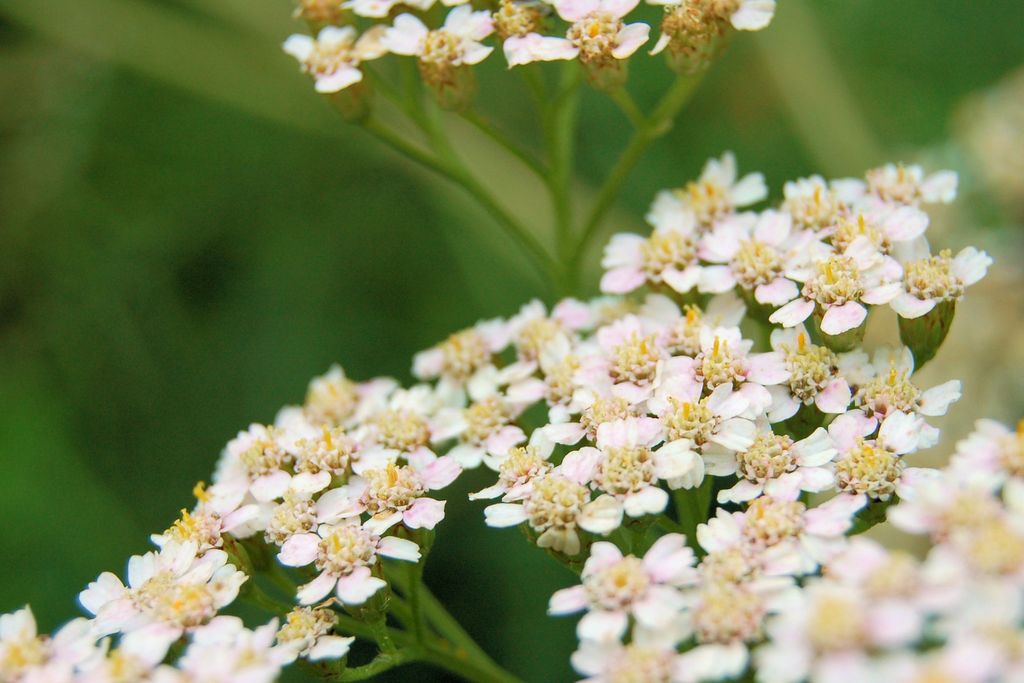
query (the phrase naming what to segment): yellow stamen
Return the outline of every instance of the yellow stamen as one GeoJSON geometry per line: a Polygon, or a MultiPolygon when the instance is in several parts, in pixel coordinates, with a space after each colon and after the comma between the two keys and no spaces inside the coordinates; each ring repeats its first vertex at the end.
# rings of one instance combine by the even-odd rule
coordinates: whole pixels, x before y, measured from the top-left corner
{"type": "Polygon", "coordinates": [[[863,214],[859,214],[858,219],[859,229],[861,234],[864,234],[866,229],[865,226],[865,219],[863,214]]]}
{"type": "Polygon", "coordinates": [[[193,489],[192,493],[197,500],[201,502],[208,502],[213,497],[205,490],[205,484],[203,481],[199,481],[193,489]]]}
{"type": "Polygon", "coordinates": [[[802,332],[798,334],[797,342],[798,344],[798,351],[802,352],[806,346],[807,340],[806,335],[802,332]]]}
{"type": "MultiPolygon", "coordinates": [[[[691,403],[687,402],[682,404],[683,414],[684,419],[689,419],[690,414],[691,410],[691,403]]],[[[1021,422],[1024,423],[1024,421],[1021,422]]]]}
{"type": "Polygon", "coordinates": [[[686,319],[687,323],[692,325],[696,321],[697,313],[695,309],[691,307],[688,307],[686,313],[686,319]]]}
{"type": "Polygon", "coordinates": [[[713,351],[713,355],[717,356],[719,354],[721,343],[720,338],[716,335],[714,342],[713,351]]]}
{"type": "Polygon", "coordinates": [[[328,447],[332,449],[334,448],[330,433],[330,432],[325,424],[323,427],[323,436],[324,440],[328,447]]]}
{"type": "Polygon", "coordinates": [[[825,264],[827,280],[829,284],[835,284],[835,277],[831,261],[829,261],[825,264]]]}

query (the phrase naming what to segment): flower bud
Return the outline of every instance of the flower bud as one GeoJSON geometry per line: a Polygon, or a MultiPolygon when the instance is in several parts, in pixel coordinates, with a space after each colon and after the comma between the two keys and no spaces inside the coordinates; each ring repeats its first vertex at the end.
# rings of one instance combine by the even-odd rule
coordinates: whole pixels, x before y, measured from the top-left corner
{"type": "Polygon", "coordinates": [[[935,356],[945,339],[949,331],[955,314],[956,300],[950,299],[937,302],[928,313],[916,318],[910,318],[898,317],[901,342],[912,350],[916,367],[919,368],[935,356]]]}
{"type": "Polygon", "coordinates": [[[304,19],[315,33],[328,25],[341,26],[353,23],[351,13],[341,8],[344,0],[298,0],[297,6],[294,12],[294,17],[304,19]]]}
{"type": "Polygon", "coordinates": [[[687,0],[683,4],[667,7],[662,23],[661,36],[652,54],[666,50],[666,60],[670,68],[677,73],[692,75],[702,72],[723,52],[729,41],[732,32],[728,19],[709,11],[704,0],[687,0]]]}
{"type": "Polygon", "coordinates": [[[866,320],[856,327],[836,335],[831,335],[822,331],[821,324],[826,310],[820,305],[816,305],[812,316],[814,332],[824,346],[837,353],[843,353],[851,351],[861,346],[866,332],[866,320]]]}

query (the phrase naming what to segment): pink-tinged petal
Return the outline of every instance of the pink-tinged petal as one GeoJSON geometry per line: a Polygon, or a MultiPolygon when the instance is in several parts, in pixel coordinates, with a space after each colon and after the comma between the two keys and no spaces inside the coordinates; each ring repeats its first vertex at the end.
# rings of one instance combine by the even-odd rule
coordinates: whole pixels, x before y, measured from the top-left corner
{"type": "Polygon", "coordinates": [[[332,480],[332,476],[330,472],[326,471],[322,471],[317,473],[303,472],[292,477],[289,486],[290,491],[301,494],[310,495],[310,496],[323,490],[329,486],[332,480]]]}
{"type": "Polygon", "coordinates": [[[335,588],[337,581],[336,577],[327,573],[323,573],[311,582],[299,588],[296,593],[296,598],[301,605],[310,605],[322,601],[335,588]]]}
{"type": "Polygon", "coordinates": [[[627,495],[623,502],[623,510],[629,516],[635,518],[641,517],[647,514],[659,514],[668,506],[669,497],[667,492],[656,486],[647,486],[639,491],[627,495]]]}
{"type": "Polygon", "coordinates": [[[509,386],[506,392],[506,398],[508,402],[515,405],[524,406],[532,404],[542,399],[546,395],[547,387],[544,381],[537,378],[527,378],[527,379],[517,382],[509,386]]]}
{"type": "Polygon", "coordinates": [[[828,428],[829,435],[838,449],[844,451],[848,450],[854,446],[858,438],[866,437],[875,431],[878,423],[876,418],[868,416],[858,410],[854,410],[838,416],[832,422],[828,428]]]}
{"type": "Polygon", "coordinates": [[[867,498],[865,494],[852,494],[841,493],[828,501],[804,513],[804,528],[807,533],[825,537],[835,537],[844,534],[851,526],[853,517],[867,504],[867,498]]]}
{"type": "Polygon", "coordinates": [[[701,276],[701,266],[694,264],[681,271],[670,268],[663,271],[661,275],[664,282],[678,293],[685,294],[697,286],[701,276]]]}
{"type": "Polygon", "coordinates": [[[415,542],[391,536],[380,539],[378,543],[377,554],[394,559],[410,562],[418,562],[421,557],[420,547],[415,542]]]}
{"type": "Polygon", "coordinates": [[[619,641],[626,632],[628,625],[628,614],[623,610],[608,611],[604,610],[592,610],[583,616],[577,626],[576,633],[581,640],[593,640],[602,642],[619,641]]]}
{"type": "Polygon", "coordinates": [[[829,382],[826,388],[815,396],[815,404],[821,412],[832,414],[840,414],[845,413],[852,399],[852,393],[846,379],[841,376],[829,382]]]}
{"type": "Polygon", "coordinates": [[[600,282],[600,288],[602,292],[613,294],[623,294],[631,292],[645,283],[647,278],[646,273],[638,268],[625,266],[624,267],[616,268],[605,273],[600,282]]]}
{"type": "Polygon", "coordinates": [[[551,441],[557,444],[570,445],[577,443],[586,435],[586,430],[580,423],[572,422],[559,424],[551,424],[542,428],[544,435],[551,441]]]}
{"type": "Polygon", "coordinates": [[[619,563],[623,558],[622,552],[612,543],[604,541],[598,541],[591,546],[590,555],[585,562],[582,576],[585,577],[592,575],[603,569],[611,567],[619,563]]]}
{"type": "Polygon", "coordinates": [[[542,36],[536,33],[530,33],[525,36],[511,36],[504,41],[503,48],[506,59],[510,68],[514,66],[521,65],[536,61],[568,60],[573,59],[578,55],[579,50],[569,40],[555,37],[542,36]]]}
{"type": "Polygon", "coordinates": [[[393,27],[387,29],[381,42],[389,51],[395,54],[408,56],[417,55],[422,49],[423,42],[428,33],[428,29],[421,21],[411,14],[401,14],[393,21],[393,27]]]}
{"type": "Polygon", "coordinates": [[[950,381],[927,390],[922,393],[919,403],[919,411],[922,415],[931,416],[945,415],[950,403],[957,401],[961,398],[961,384],[959,380],[950,380],[950,381]]]}
{"type": "Polygon", "coordinates": [[[760,285],[755,290],[755,299],[760,303],[775,306],[781,306],[791,301],[799,296],[799,290],[796,284],[792,281],[783,277],[779,277],[769,283],[760,285]]]}
{"type": "Polygon", "coordinates": [[[582,585],[572,586],[572,587],[556,591],[549,600],[548,615],[555,616],[575,613],[583,610],[587,604],[586,592],[582,585]]]}
{"type": "Polygon", "coordinates": [[[607,535],[621,526],[623,511],[621,504],[614,497],[607,494],[603,494],[595,500],[585,505],[581,513],[577,518],[577,522],[581,528],[592,533],[607,535]]]}
{"type": "Polygon", "coordinates": [[[338,92],[363,79],[363,74],[360,69],[353,67],[341,67],[330,74],[316,77],[314,84],[316,92],[325,94],[338,92]]]}
{"type": "Polygon", "coordinates": [[[261,476],[256,479],[250,487],[250,491],[255,499],[260,502],[268,502],[282,497],[288,489],[291,477],[288,473],[282,471],[278,471],[271,474],[261,476]]]}
{"type": "Polygon", "coordinates": [[[450,450],[446,456],[451,458],[464,469],[473,469],[478,468],[487,452],[483,447],[468,444],[459,444],[450,450]]]}
{"type": "Polygon", "coordinates": [[[502,428],[498,433],[488,438],[485,443],[488,453],[493,456],[503,458],[507,456],[509,449],[527,440],[527,437],[519,426],[510,425],[502,428]]]}
{"type": "Polygon", "coordinates": [[[406,511],[403,516],[404,525],[412,529],[422,528],[433,529],[444,517],[445,502],[428,498],[419,498],[406,511]]]}
{"type": "Polygon", "coordinates": [[[643,445],[652,446],[658,443],[663,439],[664,427],[659,419],[647,417],[641,417],[635,419],[637,427],[636,437],[638,445],[643,445]]]}
{"type": "Polygon", "coordinates": [[[282,46],[284,52],[291,55],[301,62],[305,62],[313,52],[315,48],[315,43],[312,37],[301,34],[293,34],[286,40],[282,46]]]}
{"type": "Polygon", "coordinates": [[[775,385],[789,380],[791,373],[787,366],[785,353],[777,351],[767,353],[753,354],[749,356],[747,380],[762,385],[775,385]]]}
{"type": "Polygon", "coordinates": [[[555,3],[555,8],[560,17],[568,22],[574,22],[582,20],[595,12],[600,8],[600,4],[599,0],[561,0],[555,3]]]}
{"type": "Polygon", "coordinates": [[[835,475],[827,469],[819,467],[799,467],[796,472],[789,474],[795,474],[799,475],[800,481],[800,489],[804,491],[813,492],[820,492],[832,488],[835,484],[835,475]]]}
{"type": "Polygon", "coordinates": [[[559,467],[559,472],[567,478],[583,486],[592,480],[602,456],[600,451],[591,447],[584,448],[567,454],[559,467]]]}
{"type": "Polygon", "coordinates": [[[316,505],[317,519],[322,522],[332,523],[340,519],[356,516],[365,511],[366,507],[355,498],[349,496],[356,495],[347,487],[343,487],[326,492],[321,496],[316,505]]]}
{"type": "Polygon", "coordinates": [[[901,242],[912,240],[924,234],[929,224],[929,215],[917,208],[910,206],[902,206],[891,213],[883,221],[882,226],[892,241],[901,242]]]}
{"type": "Polygon", "coordinates": [[[730,502],[740,503],[752,500],[760,496],[763,491],[763,486],[743,479],[730,489],[720,491],[718,495],[718,502],[722,504],[730,502]]]}
{"type": "Polygon", "coordinates": [[[618,44],[612,51],[612,56],[617,59],[624,59],[630,56],[641,46],[649,40],[650,25],[638,22],[624,26],[617,34],[616,39],[618,44]]]}
{"type": "Polygon", "coordinates": [[[872,305],[881,305],[888,304],[903,293],[905,289],[902,282],[893,282],[888,284],[882,285],[865,291],[859,299],[863,302],[872,305]]]}
{"type": "Polygon", "coordinates": [[[444,488],[453,482],[459,475],[462,471],[461,466],[454,459],[447,456],[442,456],[419,471],[419,475],[425,485],[431,490],[436,490],[444,488]]]}
{"type": "Polygon", "coordinates": [[[710,293],[723,293],[733,289],[737,283],[735,275],[730,266],[720,265],[722,266],[704,266],[699,278],[698,287],[701,292],[710,293]]]}
{"type": "MultiPolygon", "coordinates": [[[[686,536],[682,534],[670,533],[656,540],[644,555],[642,563],[645,569],[652,574],[660,574],[671,573],[674,569],[678,559],[677,555],[685,551],[686,547],[686,536]]],[[[665,583],[665,580],[657,579],[658,583],[665,583]]]]}
{"type": "Polygon", "coordinates": [[[797,413],[802,403],[794,398],[789,386],[776,386],[767,387],[772,396],[772,403],[768,411],[768,421],[774,424],[788,419],[797,413]]]}
{"type": "MultiPolygon", "coordinates": [[[[730,21],[737,30],[755,31],[763,29],[768,26],[773,17],[776,4],[775,0],[744,0],[737,11],[732,14],[730,21]]],[[[715,678],[729,678],[732,676],[721,676],[715,678]]]]}
{"type": "Polygon", "coordinates": [[[763,494],[779,499],[786,500],[794,500],[799,497],[799,493],[803,483],[802,468],[796,471],[782,474],[777,478],[767,480],[763,486],[763,494]]]}
{"type": "Polygon", "coordinates": [[[840,306],[830,306],[821,320],[821,328],[824,333],[835,336],[859,327],[867,317],[867,309],[859,303],[854,301],[850,301],[840,306]]]}
{"type": "Polygon", "coordinates": [[[631,610],[638,623],[646,628],[661,629],[666,627],[683,612],[686,606],[686,601],[678,590],[665,586],[654,585],[648,587],[645,595],[633,604],[631,610]]]}
{"type": "Polygon", "coordinates": [[[734,418],[720,423],[719,430],[711,438],[711,442],[734,451],[742,451],[752,446],[756,439],[757,429],[752,421],[742,418],[734,418]]]}
{"type": "Polygon", "coordinates": [[[293,534],[282,546],[278,558],[283,565],[294,567],[301,567],[311,564],[317,557],[319,543],[321,539],[318,535],[309,533],[293,534]]]}
{"type": "Polygon", "coordinates": [[[500,528],[515,526],[526,521],[529,516],[526,512],[522,504],[512,504],[501,503],[489,506],[484,511],[486,525],[491,527],[500,528]]]}
{"type": "Polygon", "coordinates": [[[719,508],[715,517],[708,520],[707,524],[699,524],[697,528],[697,540],[702,548],[709,553],[732,547],[739,543],[741,538],[741,530],[733,515],[719,508]]]}
{"type": "Polygon", "coordinates": [[[372,516],[370,519],[363,523],[364,528],[371,532],[380,536],[386,533],[390,528],[399,523],[403,522],[404,513],[400,511],[382,511],[372,516]]]}
{"type": "Polygon", "coordinates": [[[762,212],[754,229],[753,236],[755,240],[774,246],[779,246],[788,238],[792,230],[793,218],[788,212],[769,209],[762,212]]]}
{"type": "MultiPolygon", "coordinates": [[[[660,53],[667,47],[671,40],[671,35],[665,33],[661,33],[656,44],[649,53],[652,56],[660,53]]],[[[649,4],[667,4],[665,5],[673,4],[674,0],[649,0],[649,4]]]]}
{"type": "Polygon", "coordinates": [[[828,432],[823,428],[818,428],[809,436],[795,444],[792,449],[793,453],[797,456],[800,465],[805,466],[817,467],[831,461],[837,453],[835,446],[828,432]]]}
{"type": "Polygon", "coordinates": [[[805,298],[799,298],[785,305],[773,313],[769,318],[770,322],[781,325],[785,327],[792,327],[801,323],[809,317],[813,311],[815,306],[814,302],[805,298]]]}
{"type": "Polygon", "coordinates": [[[350,605],[362,605],[379,590],[388,585],[384,580],[371,576],[371,570],[367,567],[357,567],[347,576],[338,579],[336,593],[339,599],[344,603],[350,605]]]}
{"type": "Polygon", "coordinates": [[[621,19],[634,10],[639,5],[639,0],[600,0],[600,10],[608,13],[617,18],[621,19]]]}
{"type": "Polygon", "coordinates": [[[474,65],[479,63],[492,53],[494,48],[477,43],[469,43],[468,48],[464,42],[464,52],[461,58],[454,63],[459,64],[474,65]]]}
{"type": "Polygon", "coordinates": [[[897,313],[902,317],[908,319],[914,319],[924,315],[933,309],[936,302],[932,299],[920,299],[909,293],[904,292],[892,300],[889,305],[897,313]]]}
{"type": "MultiPolygon", "coordinates": [[[[143,663],[150,667],[156,667],[165,657],[172,644],[180,638],[184,631],[183,627],[156,622],[122,635],[118,648],[119,653],[127,655],[138,664],[143,663]]],[[[27,675],[23,680],[32,680],[27,675]]],[[[44,676],[42,680],[50,680],[44,676]]]]}
{"type": "Polygon", "coordinates": [[[681,439],[666,444],[655,452],[653,456],[655,467],[655,472],[660,479],[667,480],[687,476],[697,466],[700,456],[692,450],[693,443],[687,439],[681,439]]]}
{"type": "Polygon", "coordinates": [[[628,382],[623,382],[612,386],[612,393],[615,397],[624,399],[631,404],[638,404],[648,398],[651,392],[649,388],[641,387],[635,384],[628,382]]]}

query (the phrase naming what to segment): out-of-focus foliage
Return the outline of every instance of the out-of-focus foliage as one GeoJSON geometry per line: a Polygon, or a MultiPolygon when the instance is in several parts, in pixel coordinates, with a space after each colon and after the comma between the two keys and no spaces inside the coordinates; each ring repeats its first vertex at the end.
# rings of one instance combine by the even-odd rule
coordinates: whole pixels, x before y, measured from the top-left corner
{"type": "MultiPolygon", "coordinates": [[[[481,317],[510,314],[532,295],[548,295],[487,218],[456,189],[386,152],[332,115],[278,44],[293,30],[288,3],[279,0],[0,0],[0,515],[0,613],[31,603],[45,631],[76,614],[74,595],[102,570],[119,570],[187,505],[194,481],[208,476],[220,447],[250,421],[270,421],[280,405],[301,401],[307,380],[338,361],[357,379],[385,373],[407,380],[411,354],[481,317]]],[[[781,179],[814,173],[859,175],[866,165],[902,159],[960,168],[967,191],[942,233],[952,246],[980,241],[998,260],[986,292],[974,290],[963,310],[978,309],[934,364],[939,377],[962,376],[967,400],[956,429],[983,413],[1015,421],[1022,410],[1020,258],[1019,207],[995,208],[963,134],[951,140],[953,113],[963,101],[1024,62],[1024,5],[993,0],[965,3],[948,0],[781,0],[776,21],[763,36],[738,38],[671,132],[632,175],[607,230],[636,227],[655,190],[694,178],[707,157],[733,148],[743,171],[763,170],[777,195],[781,179]]],[[[574,643],[570,621],[543,618],[547,597],[572,578],[509,531],[484,533],[480,505],[451,504],[426,578],[494,657],[528,681],[571,680],[566,657],[574,643]]],[[[578,195],[589,198],[629,136],[625,120],[605,96],[587,91],[582,104],[578,195]]],[[[519,82],[496,54],[480,70],[482,107],[495,124],[527,140],[536,138],[519,82]]],[[[462,148],[525,217],[547,210],[510,162],[463,126],[454,126],[462,148]]],[[[651,104],[670,76],[660,59],[634,57],[630,86],[642,106],[651,104]]],[[[459,480],[467,492],[485,486],[481,473],[459,480]]],[[[956,121],[961,132],[976,118],[969,107],[956,121]]]]}

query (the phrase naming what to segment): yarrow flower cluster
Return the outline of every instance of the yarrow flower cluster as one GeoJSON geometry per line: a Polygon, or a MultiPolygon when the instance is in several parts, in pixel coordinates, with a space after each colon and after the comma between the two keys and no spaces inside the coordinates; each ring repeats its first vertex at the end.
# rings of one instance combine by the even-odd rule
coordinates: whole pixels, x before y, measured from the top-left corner
{"type": "MultiPolygon", "coordinates": [[[[650,26],[642,22],[627,23],[625,18],[637,8],[640,0],[560,0],[533,2],[526,0],[500,0],[494,10],[475,11],[463,0],[441,1],[451,9],[441,26],[429,27],[426,22],[435,0],[304,0],[296,13],[320,31],[316,39],[298,33],[289,38],[283,47],[314,77],[318,93],[336,93],[364,80],[362,63],[389,54],[416,58],[422,79],[444,108],[461,109],[467,105],[472,81],[470,68],[488,57],[495,48],[480,42],[496,34],[509,68],[540,61],[578,60],[589,82],[600,90],[616,90],[626,82],[626,60],[649,40],[650,26]],[[360,35],[354,25],[358,19],[374,21],[394,17],[391,24],[373,23],[360,35]],[[562,26],[554,28],[555,18],[562,26]]],[[[692,73],[707,68],[734,30],[754,31],[767,27],[774,13],[775,0],[687,0],[683,3],[648,0],[649,4],[666,7],[659,40],[651,55],[667,49],[669,67],[680,73],[692,73]]]]}
{"type": "MultiPolygon", "coordinates": [[[[652,235],[614,235],[605,252],[603,290],[618,297],[646,287],[644,298],[563,299],[550,310],[536,300],[510,318],[483,321],[416,355],[410,389],[387,377],[355,382],[338,367],[311,381],[304,405],[282,408],[273,425],[252,425],[225,446],[210,486],[196,486],[197,505],[153,540],[159,549],[130,559],[126,579],[105,572],[78,596],[90,618],[75,619],[51,637],[39,635],[29,607],[0,617],[0,679],[7,681],[272,681],[297,658],[327,677],[342,671],[354,638],[375,641],[387,666],[402,662],[403,624],[423,642],[452,631],[420,615],[422,562],[447,511],[442,492],[466,469],[486,467],[497,481],[469,498],[495,501],[481,511],[490,527],[521,526],[531,542],[580,575],[578,583],[551,596],[550,615],[582,613],[572,666],[590,680],[696,682],[754,677],[762,683],[951,680],[980,683],[1024,677],[1024,431],[983,419],[944,471],[909,466],[916,452],[936,444],[939,431],[927,422],[961,397],[957,380],[923,390],[912,382],[915,366],[929,360],[943,340],[927,326],[946,328],[965,287],[982,278],[991,259],[977,250],[929,255],[922,202],[951,200],[956,178],[897,166],[870,171],[864,181],[807,179],[787,184],[782,205],[756,213],[746,208],[768,193],[757,173],[737,180],[735,159],[727,153],[684,189],[660,192],[648,214],[652,235]],[[877,349],[872,357],[856,347],[869,309],[888,306],[915,325],[901,325],[902,347],[877,349]],[[930,536],[933,548],[922,560],[856,535],[887,516],[898,529],[930,536]],[[240,619],[219,613],[239,596],[277,615],[251,631],[240,619]],[[766,329],[760,344],[744,336],[738,324],[745,318],[766,329]],[[294,604],[271,597],[258,584],[273,582],[294,604]],[[539,411],[547,417],[538,426],[523,418],[539,411]]],[[[462,6],[444,41],[473,50],[470,8],[462,6]]]]}

